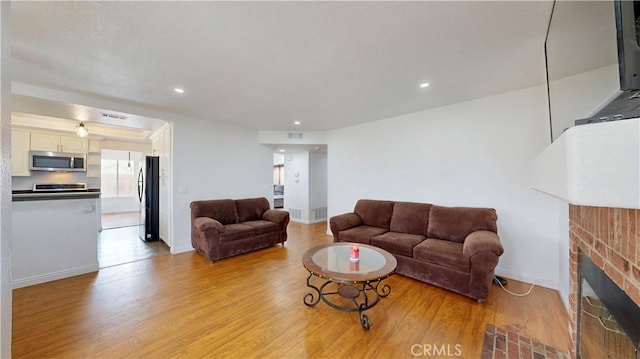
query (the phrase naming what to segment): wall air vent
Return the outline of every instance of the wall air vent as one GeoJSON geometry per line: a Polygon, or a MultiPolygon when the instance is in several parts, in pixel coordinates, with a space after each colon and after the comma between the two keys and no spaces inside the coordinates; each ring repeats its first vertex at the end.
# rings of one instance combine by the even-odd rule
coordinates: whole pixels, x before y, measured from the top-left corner
{"type": "Polygon", "coordinates": [[[126,116],[113,114],[107,113],[101,113],[102,117],[104,118],[120,120],[126,120],[127,117],[126,116]]]}
{"type": "Polygon", "coordinates": [[[303,133],[301,132],[288,132],[287,134],[287,138],[290,139],[303,139],[303,133]]]}

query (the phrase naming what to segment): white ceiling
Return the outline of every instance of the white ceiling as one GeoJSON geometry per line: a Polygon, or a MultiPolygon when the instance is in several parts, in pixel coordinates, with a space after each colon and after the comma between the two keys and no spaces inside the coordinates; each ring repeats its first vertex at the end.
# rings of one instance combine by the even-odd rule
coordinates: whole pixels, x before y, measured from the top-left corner
{"type": "Polygon", "coordinates": [[[552,4],[548,1],[480,2],[62,2],[47,2],[12,2],[12,74],[13,82],[90,96],[141,108],[212,120],[260,130],[330,130],[545,83],[543,44],[552,4]],[[173,87],[184,87],[185,94],[174,94],[173,87]],[[432,85],[425,89],[417,87],[424,80],[432,85]],[[295,120],[303,122],[298,128],[293,125],[295,120]]]}

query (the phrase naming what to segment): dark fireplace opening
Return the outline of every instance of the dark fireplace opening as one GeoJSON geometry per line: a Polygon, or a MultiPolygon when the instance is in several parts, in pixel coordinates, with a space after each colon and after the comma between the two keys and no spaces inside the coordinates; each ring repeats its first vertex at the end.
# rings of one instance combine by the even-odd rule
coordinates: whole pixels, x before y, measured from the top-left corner
{"type": "Polygon", "coordinates": [[[579,271],[578,290],[579,295],[578,308],[578,340],[577,357],[583,359],[640,359],[640,307],[620,289],[602,269],[598,268],[584,252],[579,251],[579,258],[578,267],[579,271]]]}

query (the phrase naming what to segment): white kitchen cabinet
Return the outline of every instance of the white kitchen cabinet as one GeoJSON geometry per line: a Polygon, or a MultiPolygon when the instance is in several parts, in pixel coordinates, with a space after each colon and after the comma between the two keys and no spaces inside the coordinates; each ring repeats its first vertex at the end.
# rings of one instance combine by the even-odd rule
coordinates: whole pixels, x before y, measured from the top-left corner
{"type": "Polygon", "coordinates": [[[30,141],[31,150],[38,151],[69,152],[68,153],[87,153],[87,140],[83,138],[72,136],[67,136],[47,133],[33,132],[31,135],[31,143],[30,141]]]}
{"type": "Polygon", "coordinates": [[[11,129],[11,162],[12,176],[30,176],[29,165],[30,134],[28,131],[17,129],[11,129]]]}

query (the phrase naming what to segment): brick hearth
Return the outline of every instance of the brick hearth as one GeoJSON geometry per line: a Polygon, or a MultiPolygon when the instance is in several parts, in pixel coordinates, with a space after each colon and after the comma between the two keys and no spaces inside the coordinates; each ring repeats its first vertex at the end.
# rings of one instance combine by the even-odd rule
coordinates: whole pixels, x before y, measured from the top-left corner
{"type": "Polygon", "coordinates": [[[632,209],[597,207],[570,205],[569,210],[570,238],[570,294],[569,299],[571,314],[571,321],[572,357],[575,358],[575,352],[577,337],[578,258],[578,249],[580,249],[620,287],[640,307],[640,210],[632,209]]]}

